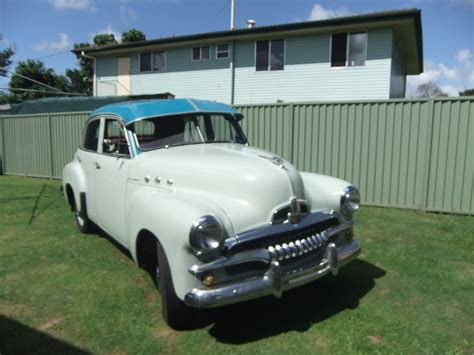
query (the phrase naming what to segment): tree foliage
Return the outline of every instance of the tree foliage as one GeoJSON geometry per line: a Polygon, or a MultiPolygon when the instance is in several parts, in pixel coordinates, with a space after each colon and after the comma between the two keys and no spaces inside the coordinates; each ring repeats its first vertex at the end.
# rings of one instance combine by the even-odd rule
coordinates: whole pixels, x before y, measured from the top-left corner
{"type": "Polygon", "coordinates": [[[12,63],[11,57],[15,54],[15,51],[13,47],[8,47],[0,51],[0,76],[4,77],[7,75],[7,71],[9,67],[12,63]]]}
{"type": "Polygon", "coordinates": [[[102,33],[94,36],[93,40],[93,44],[97,46],[102,46],[107,45],[118,44],[118,43],[113,33],[102,33]]]}
{"type": "Polygon", "coordinates": [[[449,96],[439,88],[437,84],[432,81],[429,81],[428,83],[422,84],[418,86],[417,91],[419,97],[438,97],[449,96]]]}
{"type": "Polygon", "coordinates": [[[466,89],[463,91],[459,92],[459,96],[474,96],[474,88],[470,88],[472,89],[466,89]]]}
{"type": "Polygon", "coordinates": [[[42,93],[41,91],[54,91],[53,87],[61,91],[68,91],[68,83],[65,77],[61,75],[57,75],[52,68],[46,68],[42,62],[38,60],[27,60],[25,61],[19,61],[16,66],[15,71],[16,76],[12,74],[9,84],[9,87],[11,91],[10,102],[18,102],[33,99],[53,96],[49,94],[42,93]],[[33,81],[36,81],[50,86],[53,88],[49,88],[33,81]],[[25,89],[35,91],[21,91],[25,89]]]}
{"type": "Polygon", "coordinates": [[[145,35],[142,31],[135,29],[131,29],[128,31],[122,32],[122,36],[121,43],[127,43],[141,41],[145,41],[146,39],[145,35]]]}

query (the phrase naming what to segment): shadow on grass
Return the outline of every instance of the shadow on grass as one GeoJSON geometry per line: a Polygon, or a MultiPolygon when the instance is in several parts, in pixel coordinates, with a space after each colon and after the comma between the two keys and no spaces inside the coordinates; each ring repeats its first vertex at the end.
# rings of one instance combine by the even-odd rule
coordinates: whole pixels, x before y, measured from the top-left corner
{"type": "Polygon", "coordinates": [[[304,286],[285,292],[282,298],[267,297],[247,302],[212,310],[209,315],[210,320],[213,324],[208,333],[221,343],[238,344],[248,343],[290,331],[297,331],[304,332],[314,325],[327,319],[345,310],[357,308],[360,300],[375,286],[375,279],[382,277],[386,274],[384,270],[362,260],[358,259],[341,269],[337,277],[326,277],[304,286]]]}
{"type": "MultiPolygon", "coordinates": [[[[343,311],[357,308],[361,299],[375,286],[375,280],[384,276],[386,271],[364,260],[358,259],[340,269],[338,277],[328,276],[301,287],[284,292],[282,298],[278,299],[272,296],[265,297],[233,305],[206,310],[200,312],[196,323],[187,330],[203,328],[211,325],[208,333],[220,342],[231,344],[244,344],[291,331],[306,331],[316,324],[326,320],[343,311]]],[[[127,257],[131,258],[130,252],[103,231],[98,231],[99,236],[108,240],[127,257]]],[[[154,272],[147,271],[155,283],[154,272]]]]}
{"type": "Polygon", "coordinates": [[[60,193],[47,203],[44,207],[40,209],[38,208],[40,200],[41,200],[43,196],[46,189],[47,188],[51,189],[56,193],[60,192],[59,191],[49,185],[45,184],[43,184],[41,189],[39,193],[36,198],[32,211],[30,219],[28,223],[30,225],[33,223],[34,219],[44,212],[59,199],[62,197],[62,193],[60,193]]]}
{"type": "Polygon", "coordinates": [[[4,316],[0,315],[0,353],[3,354],[76,354],[89,354],[89,353],[74,346],[23,324],[17,321],[4,316]]]}

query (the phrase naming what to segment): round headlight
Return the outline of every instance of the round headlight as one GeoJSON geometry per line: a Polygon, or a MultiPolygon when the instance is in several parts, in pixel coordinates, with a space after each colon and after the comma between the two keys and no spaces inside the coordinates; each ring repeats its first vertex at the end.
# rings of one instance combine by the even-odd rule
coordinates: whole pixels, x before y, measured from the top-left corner
{"type": "Polygon", "coordinates": [[[348,186],[342,191],[341,202],[341,209],[344,214],[351,214],[358,210],[359,208],[360,200],[360,196],[359,192],[357,188],[353,186],[348,186]]]}
{"type": "Polygon", "coordinates": [[[194,222],[191,228],[190,235],[190,245],[196,250],[198,254],[206,253],[219,248],[222,244],[224,240],[224,232],[222,227],[218,220],[214,216],[208,215],[199,218],[194,222]]]}

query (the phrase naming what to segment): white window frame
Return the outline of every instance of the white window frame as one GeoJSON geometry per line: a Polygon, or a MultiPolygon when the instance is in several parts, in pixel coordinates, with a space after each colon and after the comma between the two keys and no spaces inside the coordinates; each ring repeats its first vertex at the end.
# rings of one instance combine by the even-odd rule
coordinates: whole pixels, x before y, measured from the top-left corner
{"type": "Polygon", "coordinates": [[[220,43],[215,46],[216,50],[216,54],[215,58],[218,60],[227,59],[230,57],[230,44],[228,43],[220,43]],[[220,45],[227,45],[227,50],[225,51],[219,51],[218,46],[222,46],[220,45]],[[224,57],[218,57],[219,52],[220,53],[226,53],[226,56],[224,57]]]}
{"type": "Polygon", "coordinates": [[[287,43],[287,42],[286,38],[274,38],[276,39],[262,40],[256,40],[254,44],[254,68],[255,72],[270,72],[270,71],[274,72],[285,71],[286,65],[287,43]],[[284,44],[283,69],[279,70],[271,70],[271,42],[274,40],[283,40],[284,44]],[[268,59],[268,63],[267,70],[257,70],[257,42],[261,42],[259,41],[267,41],[269,42],[268,59]]]}
{"type": "Polygon", "coordinates": [[[195,62],[200,61],[206,61],[211,60],[212,56],[212,52],[211,47],[210,45],[205,45],[201,46],[191,47],[191,61],[195,62]],[[209,58],[202,58],[202,48],[204,47],[208,47],[209,49],[209,58]],[[199,57],[198,59],[194,59],[193,53],[195,48],[199,48],[199,57]]]}
{"type": "Polygon", "coordinates": [[[345,65],[343,66],[332,66],[332,49],[333,35],[336,34],[341,33],[345,33],[343,32],[339,32],[331,33],[330,43],[329,50],[329,67],[334,70],[337,70],[350,68],[365,67],[366,65],[367,58],[368,36],[368,31],[366,30],[359,30],[361,31],[344,32],[347,34],[346,41],[346,56],[345,65]],[[349,45],[350,35],[353,34],[358,34],[360,33],[364,33],[366,34],[365,38],[364,59],[364,63],[363,65],[355,66],[350,66],[349,63],[349,45]]]}
{"type": "Polygon", "coordinates": [[[167,52],[164,50],[157,50],[159,51],[145,52],[139,53],[138,62],[138,72],[141,73],[145,73],[162,72],[166,71],[167,67],[167,52]],[[156,53],[164,53],[164,68],[160,70],[154,70],[153,67],[153,54],[156,53]],[[142,71],[141,68],[141,56],[145,54],[150,54],[150,70],[146,71],[142,71]]]}

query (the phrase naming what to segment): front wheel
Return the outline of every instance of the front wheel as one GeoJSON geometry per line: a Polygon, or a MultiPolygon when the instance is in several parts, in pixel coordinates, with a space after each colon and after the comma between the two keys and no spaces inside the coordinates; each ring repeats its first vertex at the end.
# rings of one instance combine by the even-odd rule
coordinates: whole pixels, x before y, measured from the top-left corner
{"type": "Polygon", "coordinates": [[[156,283],[161,294],[163,317],[170,327],[180,330],[181,329],[188,329],[194,326],[196,322],[196,310],[188,306],[181,300],[177,296],[174,289],[170,267],[165,253],[161,245],[157,240],[157,256],[158,260],[155,275],[156,283]]]}
{"type": "Polygon", "coordinates": [[[73,210],[75,218],[76,223],[80,232],[85,234],[89,234],[93,233],[94,229],[94,225],[92,221],[91,222],[87,216],[87,213],[83,212],[80,211],[77,206],[77,204],[74,199],[73,202],[73,210]]]}

